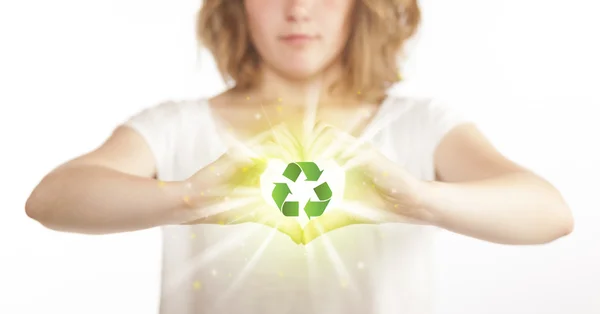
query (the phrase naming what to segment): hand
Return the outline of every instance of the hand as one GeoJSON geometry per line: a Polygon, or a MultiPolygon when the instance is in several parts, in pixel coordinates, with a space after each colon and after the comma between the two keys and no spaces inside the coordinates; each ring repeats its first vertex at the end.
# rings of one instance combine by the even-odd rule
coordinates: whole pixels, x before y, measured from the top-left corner
{"type": "Polygon", "coordinates": [[[338,207],[329,209],[321,216],[311,219],[304,228],[303,235],[303,243],[307,244],[324,233],[343,227],[355,224],[375,224],[389,222],[402,222],[424,224],[424,215],[419,205],[420,188],[424,183],[412,176],[401,167],[390,160],[369,144],[346,133],[326,125],[318,124],[313,134],[313,141],[309,150],[311,156],[318,160],[333,159],[346,170],[346,180],[344,198],[338,207]]]}
{"type": "Polygon", "coordinates": [[[284,125],[280,125],[261,133],[245,143],[233,139],[227,152],[215,161],[200,170],[186,181],[188,192],[187,203],[194,213],[194,219],[184,224],[236,224],[248,222],[260,223],[277,229],[286,234],[296,243],[300,243],[302,238],[302,229],[297,220],[282,215],[277,209],[270,206],[263,200],[260,188],[260,177],[267,165],[267,158],[290,158],[289,151],[281,149],[281,145],[295,145],[294,138],[284,125]]]}

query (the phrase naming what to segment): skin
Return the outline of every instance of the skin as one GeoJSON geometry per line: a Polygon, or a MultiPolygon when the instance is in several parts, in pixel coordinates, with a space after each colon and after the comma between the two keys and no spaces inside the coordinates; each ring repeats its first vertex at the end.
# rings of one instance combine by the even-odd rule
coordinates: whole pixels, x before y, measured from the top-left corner
{"type": "MultiPolygon", "coordinates": [[[[411,177],[398,166],[374,153],[356,165],[372,179],[376,177],[377,165],[387,165],[391,175],[377,182],[377,188],[389,190],[393,188],[402,192],[393,196],[378,193],[373,199],[380,206],[410,222],[429,224],[454,232],[492,242],[512,244],[534,244],[547,243],[570,233],[573,229],[573,219],[570,211],[558,191],[544,179],[504,157],[474,125],[464,124],[448,133],[437,148],[434,156],[437,178],[436,182],[423,182],[411,177]]],[[[201,207],[205,201],[191,183],[209,181],[204,179],[211,175],[207,168],[201,169],[187,181],[158,184],[155,179],[156,167],[150,150],[140,135],[126,127],[118,127],[108,139],[97,148],[58,167],[44,177],[28,199],[25,207],[28,215],[49,228],[64,231],[95,234],[131,231],[171,224],[197,223],[193,208],[201,207]]],[[[355,2],[348,0],[245,0],[251,36],[262,58],[261,71],[256,89],[242,92],[230,90],[209,100],[215,117],[234,126],[234,134],[244,141],[278,123],[287,123],[292,133],[301,133],[302,126],[297,116],[305,111],[313,86],[326,86],[344,72],[338,59],[349,33],[349,15],[355,2]],[[286,42],[281,38],[294,33],[313,36],[313,40],[303,43],[286,42]],[[255,112],[263,112],[265,119],[255,120],[255,112]]],[[[317,119],[331,125],[331,130],[348,135],[349,146],[368,122],[362,110],[374,113],[380,104],[361,104],[350,90],[343,99],[321,92],[317,119]]],[[[294,230],[295,241],[307,243],[321,234],[350,224],[349,219],[343,224],[336,219],[323,218],[300,236],[294,230]]],[[[226,158],[221,160],[238,167],[237,162],[226,158]]],[[[348,160],[359,160],[360,154],[354,154],[348,160]]]]}

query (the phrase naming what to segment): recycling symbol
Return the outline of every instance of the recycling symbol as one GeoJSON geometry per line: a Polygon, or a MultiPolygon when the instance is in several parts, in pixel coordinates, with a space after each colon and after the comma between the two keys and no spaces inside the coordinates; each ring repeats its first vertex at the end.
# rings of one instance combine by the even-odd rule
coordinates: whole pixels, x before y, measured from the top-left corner
{"type": "MultiPolygon", "coordinates": [[[[309,219],[313,217],[321,216],[324,212],[332,198],[332,191],[326,181],[313,189],[317,199],[310,198],[304,207],[304,211],[309,219]]],[[[300,203],[297,201],[285,201],[292,192],[286,183],[278,182],[275,186],[272,192],[272,196],[278,208],[284,216],[293,217],[298,217],[300,214],[300,203]]],[[[295,183],[302,172],[306,177],[306,181],[310,181],[317,182],[324,170],[319,169],[317,165],[313,162],[296,162],[288,164],[283,173],[283,176],[295,183]]]]}

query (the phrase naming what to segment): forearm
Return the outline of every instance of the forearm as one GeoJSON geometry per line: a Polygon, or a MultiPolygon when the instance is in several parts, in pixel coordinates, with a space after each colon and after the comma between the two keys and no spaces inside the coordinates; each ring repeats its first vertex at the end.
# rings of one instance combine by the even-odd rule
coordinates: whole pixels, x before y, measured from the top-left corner
{"type": "Polygon", "coordinates": [[[69,167],[54,171],[44,178],[32,193],[26,204],[26,210],[28,215],[49,228],[62,231],[92,234],[101,234],[131,231],[145,229],[167,224],[182,223],[185,219],[186,206],[183,199],[184,191],[183,183],[173,183],[159,184],[156,180],[129,175],[103,167],[86,165],[69,167]]]}
{"type": "Polygon", "coordinates": [[[532,174],[526,173],[515,173],[494,178],[472,182],[451,183],[435,182],[428,183],[422,194],[422,207],[433,224],[445,229],[458,233],[492,242],[507,244],[540,244],[552,241],[571,232],[573,223],[570,211],[560,195],[549,183],[532,174]]]}

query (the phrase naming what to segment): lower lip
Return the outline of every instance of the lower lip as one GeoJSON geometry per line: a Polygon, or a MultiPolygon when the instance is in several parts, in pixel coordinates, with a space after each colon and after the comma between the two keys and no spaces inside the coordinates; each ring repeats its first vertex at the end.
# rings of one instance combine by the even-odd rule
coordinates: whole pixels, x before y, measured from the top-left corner
{"type": "Polygon", "coordinates": [[[311,42],[314,41],[315,38],[313,37],[309,37],[300,36],[296,37],[289,37],[280,39],[284,42],[284,43],[292,45],[303,45],[311,42]]]}

